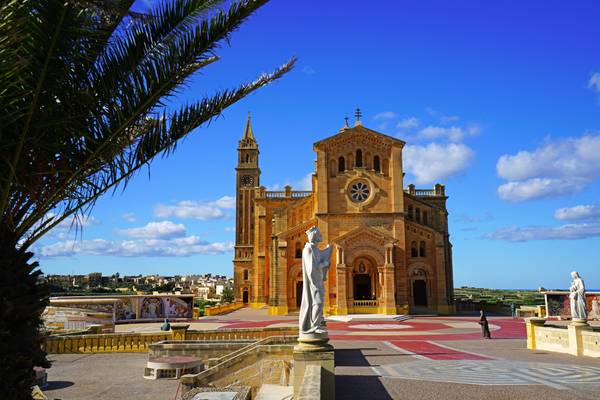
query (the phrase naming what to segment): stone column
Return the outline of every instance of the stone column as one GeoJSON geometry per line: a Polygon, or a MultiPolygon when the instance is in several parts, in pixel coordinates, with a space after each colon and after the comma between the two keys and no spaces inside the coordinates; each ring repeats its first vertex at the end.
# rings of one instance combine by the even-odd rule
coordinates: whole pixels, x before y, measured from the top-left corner
{"type": "Polygon", "coordinates": [[[395,301],[395,269],[393,259],[393,253],[394,245],[390,243],[385,245],[385,263],[381,270],[381,274],[383,277],[383,288],[379,305],[379,313],[384,314],[392,315],[397,313],[395,301]]]}
{"type": "Polygon", "coordinates": [[[344,251],[341,246],[337,246],[337,253],[336,258],[337,262],[336,269],[336,296],[337,308],[336,315],[344,315],[348,314],[347,301],[348,294],[347,293],[347,269],[345,264],[344,251]]]}

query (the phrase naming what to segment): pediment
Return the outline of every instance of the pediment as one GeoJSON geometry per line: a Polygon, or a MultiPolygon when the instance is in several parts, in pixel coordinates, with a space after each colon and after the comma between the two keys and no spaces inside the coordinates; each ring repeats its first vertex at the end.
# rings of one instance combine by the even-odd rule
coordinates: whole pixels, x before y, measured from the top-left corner
{"type": "Polygon", "coordinates": [[[367,242],[377,246],[384,246],[388,244],[394,244],[398,241],[390,235],[378,229],[371,227],[359,227],[333,240],[334,243],[343,247],[352,246],[360,242],[363,243],[367,242]]]}
{"type": "Polygon", "coordinates": [[[360,141],[370,145],[374,148],[378,148],[383,151],[389,150],[393,145],[401,148],[405,145],[404,141],[398,139],[365,127],[361,125],[342,129],[339,133],[321,140],[313,144],[314,149],[320,149],[327,150],[331,148],[336,149],[341,149],[350,146],[355,146],[356,142],[360,141]]]}

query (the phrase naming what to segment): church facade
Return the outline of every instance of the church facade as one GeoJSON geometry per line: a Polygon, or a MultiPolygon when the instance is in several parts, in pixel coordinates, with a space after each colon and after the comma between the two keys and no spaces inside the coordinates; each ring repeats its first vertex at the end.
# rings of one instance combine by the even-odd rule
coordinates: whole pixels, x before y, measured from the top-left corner
{"type": "Polygon", "coordinates": [[[402,152],[405,142],[364,127],[359,119],[352,128],[347,124],[335,134],[313,144],[316,158],[311,191],[296,191],[287,185],[283,191],[268,191],[260,184],[259,149],[249,118],[238,146],[238,164],[236,170],[236,237],[234,255],[234,288],[236,300],[255,308],[267,306],[271,315],[284,315],[299,309],[302,290],[302,250],[307,239],[305,233],[311,226],[319,226],[324,242],[334,246],[331,263],[325,286],[325,313],[338,315],[359,313],[400,314],[424,312],[453,313],[453,295],[452,247],[449,238],[445,186],[437,184],[431,189],[418,189],[413,185],[404,186],[402,152]]]}

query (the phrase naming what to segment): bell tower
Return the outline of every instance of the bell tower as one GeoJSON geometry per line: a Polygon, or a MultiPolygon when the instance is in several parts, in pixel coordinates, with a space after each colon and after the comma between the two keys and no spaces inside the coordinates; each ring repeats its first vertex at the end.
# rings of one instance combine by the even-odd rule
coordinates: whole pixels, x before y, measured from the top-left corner
{"type": "Polygon", "coordinates": [[[237,301],[249,302],[251,294],[252,265],[254,234],[254,194],[255,188],[260,186],[260,170],[258,166],[259,149],[253,134],[250,115],[249,113],[243,136],[238,143],[238,161],[236,169],[236,218],[234,264],[234,283],[235,297],[237,301]]]}

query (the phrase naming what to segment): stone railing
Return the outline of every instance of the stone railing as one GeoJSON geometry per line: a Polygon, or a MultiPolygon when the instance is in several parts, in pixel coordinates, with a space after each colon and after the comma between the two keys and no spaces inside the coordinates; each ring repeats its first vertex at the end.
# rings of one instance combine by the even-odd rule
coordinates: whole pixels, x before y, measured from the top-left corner
{"type": "Polygon", "coordinates": [[[567,326],[559,326],[545,325],[546,320],[541,318],[530,318],[526,319],[527,341],[527,348],[531,350],[542,350],[554,352],[565,353],[577,356],[581,356],[600,357],[600,332],[594,331],[588,324],[571,323],[567,326]]]}
{"type": "Polygon", "coordinates": [[[355,307],[377,307],[378,305],[378,300],[354,300],[353,303],[355,307]]]}
{"type": "Polygon", "coordinates": [[[189,325],[177,324],[172,324],[170,332],[158,332],[154,333],[138,332],[80,335],[54,335],[46,337],[42,346],[47,353],[61,354],[66,353],[100,353],[123,352],[147,352],[151,344],[163,341],[184,340],[207,341],[255,341],[275,335],[285,335],[298,336],[298,327],[280,327],[204,330],[188,330],[189,325]]]}
{"type": "Polygon", "coordinates": [[[408,194],[419,197],[445,197],[445,186],[440,184],[436,184],[433,189],[417,189],[414,184],[410,184],[407,189],[403,190],[408,194]]]}
{"type": "Polygon", "coordinates": [[[294,191],[291,193],[291,197],[294,198],[304,198],[309,196],[312,195],[312,191],[294,191]]]}
{"type": "Polygon", "coordinates": [[[241,302],[230,303],[226,303],[213,306],[205,306],[204,311],[205,309],[205,316],[212,316],[219,315],[230,312],[240,309],[244,307],[244,303],[240,301],[241,302]]]}

